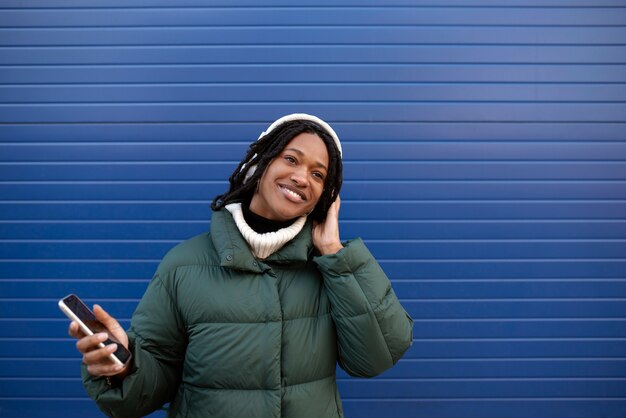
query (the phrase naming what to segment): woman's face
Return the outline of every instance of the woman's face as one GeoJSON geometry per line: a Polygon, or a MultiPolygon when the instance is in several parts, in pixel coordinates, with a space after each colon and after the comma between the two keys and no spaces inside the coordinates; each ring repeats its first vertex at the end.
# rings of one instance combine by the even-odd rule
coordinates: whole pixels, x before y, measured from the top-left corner
{"type": "Polygon", "coordinates": [[[286,146],[281,153],[270,162],[259,181],[258,191],[254,193],[250,205],[250,210],[258,215],[272,220],[283,221],[299,217],[312,211],[318,202],[324,188],[329,164],[329,157],[325,143],[317,135],[309,133],[303,133],[294,137],[286,146]]]}

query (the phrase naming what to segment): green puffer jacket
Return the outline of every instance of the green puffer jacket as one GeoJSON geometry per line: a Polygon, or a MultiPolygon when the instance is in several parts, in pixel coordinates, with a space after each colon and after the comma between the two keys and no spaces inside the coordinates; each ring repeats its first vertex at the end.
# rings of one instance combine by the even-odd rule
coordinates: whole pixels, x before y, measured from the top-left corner
{"type": "Polygon", "coordinates": [[[343,417],[336,381],[336,363],[353,376],[369,377],[377,375],[395,364],[412,343],[412,321],[398,301],[386,276],[360,239],[348,242],[337,254],[313,257],[310,224],[280,250],[261,262],[254,258],[227,210],[220,210],[213,214],[210,234],[204,234],[179,244],[165,256],[133,316],[128,333],[134,358],[132,370],[120,387],[109,388],[104,378],[90,376],[83,366],[83,382],[88,393],[105,413],[113,417],[133,417],[145,415],[171,401],[169,417],[235,417],[250,418],[291,417],[296,418],[343,417]]]}

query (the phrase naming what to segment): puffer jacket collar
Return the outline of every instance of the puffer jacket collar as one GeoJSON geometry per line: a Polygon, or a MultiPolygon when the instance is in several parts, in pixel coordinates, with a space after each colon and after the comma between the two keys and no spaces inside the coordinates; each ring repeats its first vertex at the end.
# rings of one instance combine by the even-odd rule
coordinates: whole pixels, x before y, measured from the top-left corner
{"type": "Polygon", "coordinates": [[[262,273],[265,269],[265,263],[288,264],[303,264],[308,261],[313,250],[311,228],[311,222],[307,221],[299,234],[280,249],[261,262],[255,259],[243,237],[239,231],[230,213],[226,210],[213,211],[211,222],[211,238],[220,259],[221,266],[236,269],[262,273]]]}

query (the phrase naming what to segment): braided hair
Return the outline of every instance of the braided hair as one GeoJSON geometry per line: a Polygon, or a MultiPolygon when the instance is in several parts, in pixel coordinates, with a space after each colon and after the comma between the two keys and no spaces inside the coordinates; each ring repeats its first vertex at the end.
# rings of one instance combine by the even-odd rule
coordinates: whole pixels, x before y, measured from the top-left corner
{"type": "Polygon", "coordinates": [[[216,211],[231,203],[250,200],[256,189],[257,184],[267,167],[283,150],[290,141],[298,135],[304,133],[316,134],[325,143],[329,157],[329,165],[324,184],[324,188],[317,204],[309,215],[313,220],[323,221],[330,206],[336,199],[342,186],[342,159],[333,138],[321,127],[312,121],[306,120],[296,120],[283,123],[258,140],[251,144],[244,158],[239,164],[229,179],[230,186],[228,191],[215,197],[211,205],[212,209],[216,211]],[[257,166],[249,176],[250,168],[257,166]]]}

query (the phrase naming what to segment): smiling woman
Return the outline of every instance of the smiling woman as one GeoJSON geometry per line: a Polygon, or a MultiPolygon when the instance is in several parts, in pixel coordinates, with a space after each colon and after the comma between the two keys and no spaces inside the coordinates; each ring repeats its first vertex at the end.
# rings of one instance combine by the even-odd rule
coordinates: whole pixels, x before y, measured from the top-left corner
{"type": "Polygon", "coordinates": [[[360,239],[341,242],[339,235],[339,193],[342,182],[342,153],[338,136],[330,126],[315,116],[294,113],[278,120],[254,142],[230,178],[229,192],[215,197],[210,231],[179,244],[165,256],[134,314],[128,334],[100,307],[93,308],[96,316],[132,353],[132,359],[125,366],[115,366],[109,359],[110,348],[97,347],[104,335],[84,336],[72,322],[69,334],[79,339],[77,347],[83,355],[83,380],[86,390],[108,416],[129,417],[145,415],[171,401],[171,417],[344,417],[336,381],[336,364],[352,376],[373,377],[397,363],[412,342],[412,321],[400,304],[387,277],[360,239]]]}
{"type": "MultiPolygon", "coordinates": [[[[246,155],[230,178],[230,189],[226,194],[217,196],[213,201],[212,208],[217,210],[229,203],[246,199],[256,199],[265,197],[265,190],[260,194],[260,183],[267,167],[281,153],[286,162],[301,168],[301,159],[305,158],[315,169],[310,173],[316,177],[315,183],[319,184],[317,178],[322,177],[323,191],[314,202],[307,202],[312,206],[311,210],[302,212],[298,216],[309,213],[311,218],[320,221],[325,219],[327,211],[339,194],[343,182],[342,148],[337,134],[326,122],[314,116],[305,114],[291,114],[278,119],[251,145],[246,155]],[[257,193],[253,194],[255,187],[257,193]]],[[[281,184],[292,186],[292,178],[281,184]]],[[[301,190],[291,187],[291,191],[297,194],[301,190]]],[[[308,173],[305,179],[309,187],[308,173]]]]}
{"type": "Polygon", "coordinates": [[[310,213],[317,203],[323,191],[329,159],[325,144],[317,135],[303,132],[290,141],[279,157],[273,160],[266,169],[259,181],[258,192],[254,194],[250,203],[250,208],[253,212],[272,220],[286,220],[310,213]]]}

